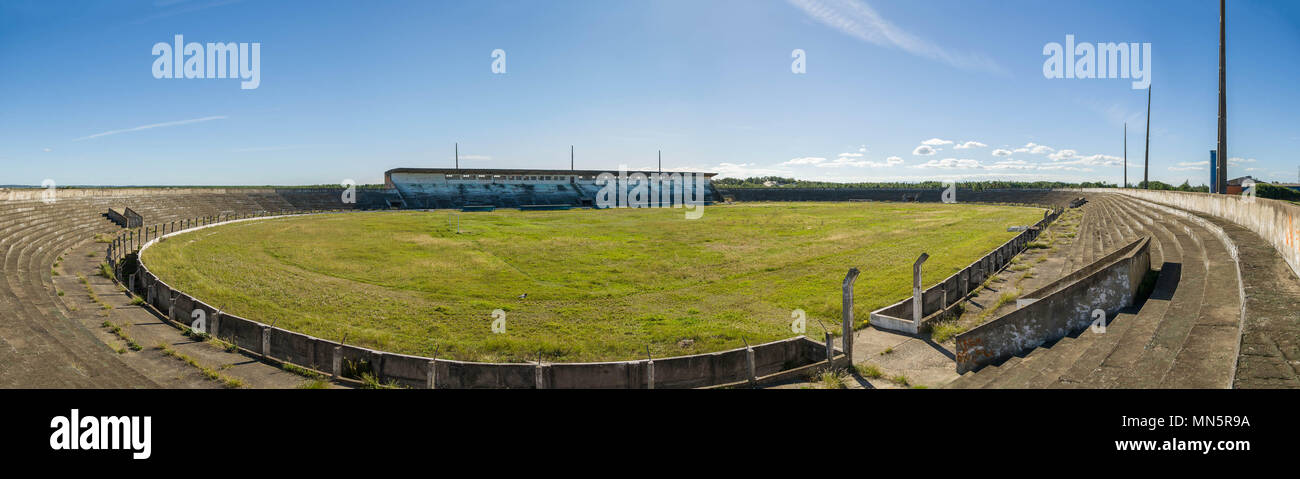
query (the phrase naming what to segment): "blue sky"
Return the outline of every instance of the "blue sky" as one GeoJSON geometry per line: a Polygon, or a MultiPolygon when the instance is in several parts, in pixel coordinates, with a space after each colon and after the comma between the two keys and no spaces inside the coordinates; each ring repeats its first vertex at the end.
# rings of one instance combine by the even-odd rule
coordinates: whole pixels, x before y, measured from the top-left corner
{"type": "MultiPolygon", "coordinates": [[[[1130,181],[1140,180],[1146,95],[1127,79],[1045,79],[1043,46],[1072,34],[1078,42],[1152,43],[1151,178],[1172,183],[1206,184],[1208,151],[1215,146],[1218,1],[1212,0],[1142,1],[957,1],[811,0],[348,2],[158,0],[142,2],[6,1],[0,4],[0,146],[1,184],[39,184],[47,177],[62,185],[216,185],[378,182],[389,167],[451,167],[454,142],[459,141],[463,168],[568,168],[569,144],[576,145],[578,168],[654,167],[656,150],[662,149],[665,168],[714,171],[732,177],[775,175],[834,181],[989,179],[1120,181],[1123,122],[1128,121],[1130,181]],[[187,42],[257,42],[261,44],[259,88],[242,90],[237,79],[155,79],[151,47],[181,33],[187,42]],[[793,49],[806,51],[806,74],[791,73],[793,49]],[[494,49],[506,51],[506,74],[492,73],[494,49]]],[[[1233,177],[1248,174],[1267,180],[1297,181],[1300,95],[1300,1],[1229,0],[1229,147],[1233,177]]]]}

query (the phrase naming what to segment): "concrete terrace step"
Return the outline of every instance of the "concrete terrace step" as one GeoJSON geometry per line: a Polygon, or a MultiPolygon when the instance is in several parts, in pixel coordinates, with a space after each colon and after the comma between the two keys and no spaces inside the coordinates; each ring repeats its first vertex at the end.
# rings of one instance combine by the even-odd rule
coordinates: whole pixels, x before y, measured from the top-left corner
{"type": "MultiPolygon", "coordinates": [[[[1150,296],[1139,306],[1136,314],[1122,313],[1109,324],[1106,333],[1091,343],[1067,369],[1057,376],[1064,387],[1070,383],[1081,383],[1096,372],[1101,365],[1116,349],[1121,343],[1143,344],[1163,319],[1174,291],[1179,282],[1178,267],[1159,262],[1153,253],[1153,268],[1162,270],[1150,296]]],[[[1159,245],[1158,249],[1169,254],[1162,257],[1175,263],[1181,259],[1181,249],[1173,235],[1168,232],[1161,223],[1153,222],[1148,230],[1141,230],[1152,235],[1153,245],[1159,245]]],[[[1127,212],[1130,205],[1121,205],[1127,212]]],[[[1050,387],[1054,384],[1043,384],[1050,387]]]]}
{"type": "MultiPolygon", "coordinates": [[[[129,366],[97,336],[105,333],[93,330],[100,320],[87,317],[83,320],[73,319],[72,315],[95,315],[95,311],[71,311],[56,293],[85,295],[84,288],[70,271],[57,277],[51,273],[51,268],[61,255],[67,263],[74,249],[89,246],[95,233],[113,233],[121,230],[102,215],[111,206],[121,207],[125,202],[147,215],[146,224],[220,214],[262,211],[269,206],[287,210],[294,208],[287,202],[259,201],[242,195],[195,195],[198,197],[159,197],[124,201],[118,198],[65,199],[49,205],[38,202],[19,202],[0,205],[0,263],[5,277],[0,286],[0,387],[78,388],[83,387],[158,387],[157,383],[129,366]]],[[[78,258],[83,266],[81,273],[92,279],[92,283],[108,282],[94,277],[93,267],[101,258],[78,258]]],[[[79,249],[77,254],[85,257],[85,249],[79,249]]],[[[112,294],[101,290],[99,295],[112,294]]]]}
{"type": "Polygon", "coordinates": [[[948,387],[974,388],[1113,387],[1227,387],[1233,369],[1241,307],[1235,263],[1218,237],[1198,222],[1126,196],[1101,194],[1089,198],[1076,238],[1076,245],[1068,254],[1068,268],[1077,268],[1142,235],[1151,235],[1153,267],[1162,270],[1150,298],[1111,317],[1104,335],[1086,329],[1001,363],[966,374],[950,383],[948,387]]]}

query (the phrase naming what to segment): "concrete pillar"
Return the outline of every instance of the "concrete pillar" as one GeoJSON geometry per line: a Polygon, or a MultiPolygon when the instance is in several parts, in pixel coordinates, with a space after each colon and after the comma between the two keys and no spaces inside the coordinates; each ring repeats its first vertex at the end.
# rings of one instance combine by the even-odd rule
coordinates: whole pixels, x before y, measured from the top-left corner
{"type": "Polygon", "coordinates": [[[372,371],[376,380],[382,382],[382,376],[384,357],[384,353],[376,351],[371,356],[372,359],[371,364],[372,371]]]}
{"type": "Polygon", "coordinates": [[[262,326],[261,345],[261,354],[264,360],[269,358],[270,343],[269,339],[270,327],[268,326],[262,326]]]}
{"type": "Polygon", "coordinates": [[[543,364],[539,358],[539,360],[536,365],[535,370],[535,389],[545,389],[544,378],[543,364]]]}
{"type": "Polygon", "coordinates": [[[209,323],[209,334],[215,338],[219,338],[220,321],[222,314],[220,310],[216,310],[210,319],[209,323]]]}
{"type": "Polygon", "coordinates": [[[826,358],[828,366],[833,365],[833,339],[832,335],[829,331],[825,331],[825,340],[826,358]]]}
{"type": "MultiPolygon", "coordinates": [[[[167,315],[168,319],[173,321],[177,321],[175,315],[175,303],[178,297],[178,293],[174,291],[169,295],[168,306],[168,311],[167,315]]],[[[183,321],[178,321],[183,324],[183,321]]]]}
{"type": "Polygon", "coordinates": [[[655,383],[654,367],[654,363],[653,359],[647,359],[646,362],[646,389],[654,389],[655,383]]]}
{"type": "Polygon", "coordinates": [[[842,339],[843,343],[842,348],[851,365],[853,362],[852,345],[853,337],[854,313],[853,308],[854,303],[853,292],[854,283],[860,272],[857,268],[850,268],[842,282],[842,325],[843,335],[842,339]]]}
{"type": "Polygon", "coordinates": [[[913,268],[913,313],[914,329],[919,330],[923,316],[923,311],[922,270],[922,265],[928,258],[928,253],[922,253],[914,263],[913,268]]]}
{"type": "Polygon", "coordinates": [[[342,369],[342,346],[335,346],[332,357],[332,378],[337,381],[340,378],[342,369]]]}
{"type": "Polygon", "coordinates": [[[436,389],[436,363],[433,359],[427,362],[427,379],[427,388],[433,390],[431,389],[436,389]]]}
{"type": "Polygon", "coordinates": [[[136,289],[135,276],[137,274],[133,273],[128,276],[128,289],[132,294],[136,294],[138,290],[136,289]]]}
{"type": "Polygon", "coordinates": [[[755,359],[754,352],[751,346],[746,345],[746,356],[748,380],[751,388],[757,387],[757,383],[755,359]]]}

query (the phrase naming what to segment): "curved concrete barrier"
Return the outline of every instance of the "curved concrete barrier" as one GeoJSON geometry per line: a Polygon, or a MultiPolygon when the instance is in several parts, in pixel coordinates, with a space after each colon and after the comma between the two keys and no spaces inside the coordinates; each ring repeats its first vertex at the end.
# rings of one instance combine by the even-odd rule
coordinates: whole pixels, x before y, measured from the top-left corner
{"type": "MultiPolygon", "coordinates": [[[[824,365],[842,365],[848,361],[839,350],[827,351],[827,346],[803,336],[719,352],[646,360],[584,363],[488,363],[451,360],[399,354],[345,344],[287,330],[226,313],[169,285],[149,271],[144,261],[140,261],[127,286],[177,325],[196,325],[191,321],[198,316],[206,317],[206,333],[265,359],[290,363],[338,378],[366,372],[382,382],[394,381],[406,387],[429,388],[693,388],[754,384],[796,377],[824,365]]],[[[193,226],[149,239],[138,249],[137,256],[157,242],[174,235],[225,224],[300,216],[286,215],[243,217],[193,226]]]]}

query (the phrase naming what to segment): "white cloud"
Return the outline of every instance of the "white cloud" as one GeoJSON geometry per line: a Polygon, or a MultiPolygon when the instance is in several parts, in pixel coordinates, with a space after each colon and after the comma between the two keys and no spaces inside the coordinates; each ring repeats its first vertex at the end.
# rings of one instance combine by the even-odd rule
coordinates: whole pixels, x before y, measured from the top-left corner
{"type": "Polygon", "coordinates": [[[871,161],[862,159],[865,155],[861,153],[846,152],[838,154],[836,158],[832,159],[828,159],[823,157],[805,157],[795,158],[782,163],[781,166],[814,166],[820,168],[861,167],[885,167],[894,166],[903,163],[902,159],[896,156],[889,157],[884,162],[871,161]]]}
{"type": "Polygon", "coordinates": [[[1048,158],[1054,161],[1060,161],[1072,159],[1076,157],[1078,151],[1071,149],[1063,149],[1048,155],[1048,158]]]}
{"type": "MultiPolygon", "coordinates": [[[[1237,165],[1243,163],[1253,163],[1257,160],[1253,158],[1230,157],[1228,161],[1229,165],[1237,165]]],[[[1208,159],[1207,162],[1208,165],[1208,159]]]]}
{"type": "Polygon", "coordinates": [[[901,157],[895,156],[891,156],[886,158],[884,162],[868,162],[867,166],[874,167],[890,167],[900,165],[904,163],[904,161],[901,157]]]}
{"type": "Polygon", "coordinates": [[[935,154],[936,150],[929,146],[925,145],[921,145],[913,150],[912,154],[918,156],[929,156],[935,154]]]}
{"type": "Polygon", "coordinates": [[[795,158],[782,163],[783,166],[806,165],[815,165],[826,161],[827,159],[823,157],[801,157],[799,158],[795,158]]]}
{"type": "Polygon", "coordinates": [[[954,146],[955,149],[961,149],[980,148],[988,146],[977,141],[968,141],[954,146]]]}
{"type": "Polygon", "coordinates": [[[1082,168],[1065,164],[1039,164],[1036,169],[1041,170],[1048,171],[1059,170],[1070,171],[1089,172],[1093,170],[1090,168],[1082,168]]]}
{"type": "Polygon", "coordinates": [[[826,162],[816,164],[815,166],[821,168],[837,168],[846,166],[859,167],[868,166],[869,162],[864,160],[854,160],[849,157],[840,156],[833,160],[826,162]]]}
{"type": "Polygon", "coordinates": [[[709,167],[690,167],[689,170],[694,171],[708,171],[718,173],[719,177],[728,178],[742,178],[772,176],[793,176],[792,172],[788,170],[760,167],[753,163],[742,163],[738,164],[725,162],[709,167]]]}
{"type": "Polygon", "coordinates": [[[788,0],[790,4],[800,9],[811,18],[842,33],[866,42],[881,46],[894,47],[915,55],[943,62],[958,68],[986,71],[1006,76],[1006,70],[987,57],[977,54],[961,54],[953,52],[902,30],[885,19],[870,6],[860,0],[788,0]]]}
{"type": "Polygon", "coordinates": [[[1010,169],[1021,170],[1031,170],[1036,169],[1038,165],[1029,163],[1023,160],[1008,159],[1002,160],[986,167],[987,169],[998,170],[1010,169]]]}
{"type": "Polygon", "coordinates": [[[933,159],[923,164],[912,167],[914,168],[964,169],[973,169],[984,168],[977,160],[964,159],[946,158],[947,159],[937,160],[933,159]]]}
{"type": "Polygon", "coordinates": [[[1204,171],[1208,170],[1209,162],[1207,159],[1202,161],[1186,162],[1178,162],[1176,166],[1171,166],[1167,168],[1172,171],[1204,171]]]}
{"type": "Polygon", "coordinates": [[[176,126],[229,118],[226,116],[210,116],[206,117],[184,120],[151,124],[117,130],[111,130],[75,139],[74,141],[79,141],[122,133],[158,128],[176,126]]]}
{"type": "Polygon", "coordinates": [[[1052,148],[1044,145],[1040,145],[1031,142],[1022,147],[1014,149],[1014,152],[1019,153],[1041,154],[1056,151],[1052,148]]]}
{"type": "Polygon", "coordinates": [[[1009,157],[1013,152],[1009,150],[1003,149],[996,149],[992,151],[992,156],[1005,157],[1009,157]]]}
{"type": "Polygon", "coordinates": [[[42,149],[44,150],[42,151],[47,152],[51,152],[52,150],[52,149],[47,147],[42,149]]]}
{"type": "Polygon", "coordinates": [[[949,145],[955,143],[951,140],[945,140],[938,138],[932,138],[922,142],[922,145],[935,146],[940,146],[949,145]]]}

